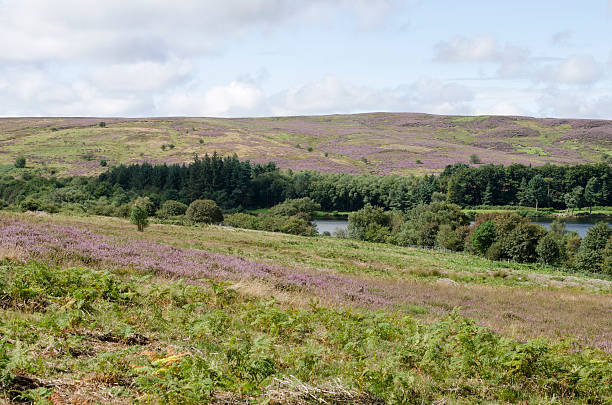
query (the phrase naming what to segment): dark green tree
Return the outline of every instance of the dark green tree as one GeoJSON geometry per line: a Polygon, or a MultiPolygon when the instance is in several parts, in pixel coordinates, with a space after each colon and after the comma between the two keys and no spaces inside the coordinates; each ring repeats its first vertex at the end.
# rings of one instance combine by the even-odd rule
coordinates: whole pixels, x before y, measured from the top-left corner
{"type": "Polygon", "coordinates": [[[590,228],[582,242],[574,260],[575,267],[580,270],[591,272],[602,272],[605,258],[604,255],[605,249],[609,239],[612,237],[612,229],[605,222],[598,222],[597,224],[590,228]]]}
{"type": "Polygon", "coordinates": [[[584,199],[587,203],[589,207],[589,213],[593,212],[592,211],[592,206],[599,204],[601,198],[600,181],[595,177],[591,177],[588,181],[584,189],[584,199]]]}
{"type": "Polygon", "coordinates": [[[558,243],[557,239],[554,234],[549,233],[540,239],[536,248],[537,258],[538,256],[538,262],[551,265],[558,264],[561,258],[561,250],[558,243]]]}
{"type": "Polygon", "coordinates": [[[474,231],[471,236],[470,242],[474,250],[478,253],[484,255],[491,245],[495,242],[496,236],[496,229],[494,224],[492,220],[488,220],[479,225],[474,231]]]}
{"type": "Polygon", "coordinates": [[[535,175],[528,183],[526,193],[527,200],[533,204],[535,204],[536,212],[541,203],[546,200],[547,192],[547,185],[544,179],[541,175],[535,175]]]}
{"type": "Polygon", "coordinates": [[[203,200],[196,200],[191,203],[186,211],[186,218],[195,223],[204,223],[208,224],[215,223],[219,223],[223,221],[223,214],[215,201],[205,199],[203,200]]]}
{"type": "Polygon", "coordinates": [[[135,204],[132,208],[130,215],[130,221],[137,226],[139,232],[143,232],[145,227],[149,225],[148,218],[148,214],[146,209],[144,206],[135,204]]]}
{"type": "Polygon", "coordinates": [[[522,206],[526,205],[528,200],[527,197],[527,182],[525,177],[522,177],[522,179],[518,189],[516,197],[517,197],[518,205],[522,206]]]}
{"type": "Polygon", "coordinates": [[[26,161],[25,157],[21,156],[20,156],[15,159],[14,166],[16,168],[25,168],[26,166],[26,161]]]}
{"type": "Polygon", "coordinates": [[[488,206],[492,205],[493,198],[491,182],[488,182],[487,186],[483,194],[482,201],[482,205],[488,206]]]}

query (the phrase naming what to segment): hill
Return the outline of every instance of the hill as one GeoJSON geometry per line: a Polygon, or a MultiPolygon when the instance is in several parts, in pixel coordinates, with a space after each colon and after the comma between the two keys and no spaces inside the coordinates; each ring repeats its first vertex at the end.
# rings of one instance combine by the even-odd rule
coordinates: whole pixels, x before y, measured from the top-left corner
{"type": "Polygon", "coordinates": [[[328,237],[304,237],[215,226],[200,227],[154,224],[142,233],[124,219],[1,212],[0,221],[0,402],[69,403],[158,403],[181,404],[218,403],[320,404],[471,403],[608,403],[612,397],[610,381],[612,282],[544,267],[492,261],[460,253],[421,250],[328,237]]]}
{"type": "Polygon", "coordinates": [[[391,174],[405,175],[439,172],[449,163],[468,162],[474,153],[483,164],[574,164],[599,161],[604,154],[612,155],[612,121],[575,119],[543,119],[513,116],[449,116],[408,113],[369,113],[348,115],[230,119],[206,118],[0,118],[0,165],[11,165],[17,156],[24,155],[32,166],[42,166],[64,175],[97,174],[105,169],[99,165],[105,159],[109,165],[147,161],[172,163],[190,161],[193,155],[216,151],[221,154],[238,154],[240,158],[260,162],[276,161],[279,167],[297,170],[312,169],[328,172],[391,174]]]}

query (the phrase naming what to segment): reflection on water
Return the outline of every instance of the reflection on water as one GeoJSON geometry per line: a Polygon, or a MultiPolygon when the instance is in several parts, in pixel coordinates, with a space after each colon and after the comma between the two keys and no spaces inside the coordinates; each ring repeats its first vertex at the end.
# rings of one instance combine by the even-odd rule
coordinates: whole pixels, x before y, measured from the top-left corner
{"type": "MultiPolygon", "coordinates": [[[[565,227],[566,231],[571,232],[577,232],[581,238],[585,237],[589,229],[597,223],[597,221],[591,218],[591,219],[583,221],[572,220],[571,222],[566,222],[565,227]]],[[[551,229],[550,228],[552,221],[533,221],[534,224],[541,225],[547,229],[551,229]]],[[[612,224],[608,224],[608,225],[612,227],[612,224]]]]}
{"type": "Polygon", "coordinates": [[[323,234],[324,232],[328,232],[333,235],[336,230],[341,229],[346,230],[348,226],[348,220],[315,220],[313,221],[317,228],[319,234],[323,234]]]}

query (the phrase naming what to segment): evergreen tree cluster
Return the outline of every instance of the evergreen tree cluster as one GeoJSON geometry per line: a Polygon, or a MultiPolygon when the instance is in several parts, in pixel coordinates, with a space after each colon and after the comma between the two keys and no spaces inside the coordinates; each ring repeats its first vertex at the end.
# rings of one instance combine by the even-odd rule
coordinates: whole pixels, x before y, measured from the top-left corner
{"type": "Polygon", "coordinates": [[[439,177],[440,190],[446,194],[447,201],[464,207],[469,206],[493,205],[498,206],[510,205],[529,206],[537,208],[547,207],[559,209],[612,205],[612,166],[606,163],[563,166],[546,165],[534,167],[517,164],[507,166],[499,165],[488,165],[477,167],[471,167],[465,164],[459,163],[446,167],[439,177]]]}

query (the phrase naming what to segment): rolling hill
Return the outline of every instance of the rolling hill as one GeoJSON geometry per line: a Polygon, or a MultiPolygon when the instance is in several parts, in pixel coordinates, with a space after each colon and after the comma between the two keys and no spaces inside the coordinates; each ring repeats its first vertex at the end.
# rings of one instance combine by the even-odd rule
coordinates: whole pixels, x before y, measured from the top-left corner
{"type": "Polygon", "coordinates": [[[228,119],[207,118],[0,118],[0,165],[11,165],[17,156],[26,156],[29,166],[37,167],[63,175],[88,175],[102,172],[101,159],[109,164],[145,162],[187,162],[196,154],[202,155],[216,151],[221,154],[238,154],[239,158],[259,162],[276,161],[279,167],[297,170],[312,169],[328,172],[391,174],[407,175],[439,172],[449,163],[468,162],[474,153],[483,164],[574,164],[600,161],[605,154],[612,155],[612,121],[576,119],[546,119],[512,116],[447,116],[412,113],[369,113],[365,114],[318,116],[228,119]]]}

